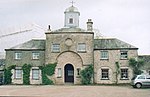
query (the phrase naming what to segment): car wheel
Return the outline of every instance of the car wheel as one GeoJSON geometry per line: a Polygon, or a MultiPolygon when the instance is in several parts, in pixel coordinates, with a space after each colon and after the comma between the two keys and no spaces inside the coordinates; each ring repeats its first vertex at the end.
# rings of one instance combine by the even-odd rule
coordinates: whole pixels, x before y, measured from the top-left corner
{"type": "Polygon", "coordinates": [[[137,83],[136,86],[137,88],[141,88],[142,86],[142,84],[141,83],[137,83]]]}

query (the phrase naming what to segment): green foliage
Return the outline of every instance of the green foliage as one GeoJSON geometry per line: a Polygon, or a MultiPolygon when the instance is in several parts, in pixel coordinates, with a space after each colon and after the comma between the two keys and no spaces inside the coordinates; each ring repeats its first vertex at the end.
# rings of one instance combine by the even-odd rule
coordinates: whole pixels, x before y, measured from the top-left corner
{"type": "Polygon", "coordinates": [[[115,71],[116,80],[115,84],[118,84],[118,76],[120,73],[120,67],[119,62],[115,62],[115,66],[116,72],[115,71]]]}
{"type": "Polygon", "coordinates": [[[86,85],[91,84],[91,80],[93,76],[94,72],[94,70],[93,65],[89,65],[89,66],[82,70],[81,73],[81,80],[82,84],[86,85]]]}
{"type": "Polygon", "coordinates": [[[55,71],[56,63],[52,64],[48,64],[45,66],[41,66],[40,68],[42,71],[42,82],[44,85],[48,85],[53,84],[53,81],[48,78],[47,75],[50,76],[52,76],[53,75],[55,71]]]}
{"type": "Polygon", "coordinates": [[[144,61],[142,60],[138,60],[137,62],[134,58],[130,58],[132,59],[129,59],[129,66],[131,66],[133,70],[133,74],[136,75],[138,75],[142,73],[143,72],[139,69],[144,65],[144,61]]]}
{"type": "Polygon", "coordinates": [[[12,80],[11,78],[12,76],[11,70],[14,69],[15,69],[15,65],[13,65],[9,67],[4,70],[4,84],[11,84],[12,80]]]}
{"type": "Polygon", "coordinates": [[[23,84],[25,85],[29,85],[30,83],[30,73],[31,65],[29,64],[24,64],[22,68],[23,70],[23,84]]]}

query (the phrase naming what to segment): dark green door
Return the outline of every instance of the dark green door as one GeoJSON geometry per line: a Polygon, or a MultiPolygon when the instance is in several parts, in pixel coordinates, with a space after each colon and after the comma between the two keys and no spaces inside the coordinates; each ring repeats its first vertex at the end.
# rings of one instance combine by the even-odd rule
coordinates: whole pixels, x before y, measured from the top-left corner
{"type": "Polygon", "coordinates": [[[66,64],[64,69],[65,71],[65,82],[75,83],[74,82],[74,69],[73,65],[69,64],[66,64]]]}

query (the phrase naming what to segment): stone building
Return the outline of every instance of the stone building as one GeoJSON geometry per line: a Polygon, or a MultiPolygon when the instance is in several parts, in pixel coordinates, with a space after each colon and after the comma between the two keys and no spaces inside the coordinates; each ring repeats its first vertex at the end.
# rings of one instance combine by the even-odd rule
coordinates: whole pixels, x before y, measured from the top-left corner
{"type": "Polygon", "coordinates": [[[131,58],[136,58],[138,57],[137,48],[116,38],[108,38],[102,37],[98,39],[94,39],[93,24],[92,20],[88,18],[87,25],[87,29],[85,30],[80,28],[79,25],[79,19],[80,13],[76,7],[72,6],[68,8],[67,8],[64,13],[65,14],[64,27],[57,30],[51,31],[50,26],[46,34],[46,39],[44,40],[32,40],[17,46],[13,47],[9,49],[6,49],[6,67],[8,67],[12,65],[12,64],[17,66],[16,68],[12,70],[13,73],[12,78],[12,82],[15,84],[21,84],[23,83],[22,78],[23,75],[22,70],[22,65],[26,63],[32,65],[32,67],[30,73],[30,83],[33,84],[40,84],[42,83],[40,66],[51,63],[57,63],[57,65],[55,69],[55,73],[53,77],[55,85],[56,84],[63,84],[68,83],[81,84],[80,71],[86,67],[92,64],[94,67],[94,71],[93,82],[99,84],[112,84],[116,82],[115,73],[116,72],[115,63],[118,62],[120,66],[120,74],[118,77],[118,83],[129,83],[132,77],[132,71],[129,66],[128,63],[128,59],[131,58]]]}

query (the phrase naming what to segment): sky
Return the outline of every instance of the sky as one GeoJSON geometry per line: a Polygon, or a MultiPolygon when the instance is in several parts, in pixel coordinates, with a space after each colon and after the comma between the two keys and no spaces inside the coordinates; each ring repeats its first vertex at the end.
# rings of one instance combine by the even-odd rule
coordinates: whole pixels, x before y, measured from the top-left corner
{"type": "MultiPolygon", "coordinates": [[[[88,19],[92,19],[93,23],[93,28],[97,30],[95,31],[100,35],[108,37],[114,37],[133,45],[139,48],[138,53],[141,55],[150,55],[150,4],[150,0],[73,0],[75,2],[73,6],[77,7],[80,13],[80,28],[86,29],[86,23],[88,19]]],[[[64,26],[64,13],[65,9],[71,6],[71,2],[72,0],[0,0],[0,36],[3,35],[11,33],[22,25],[26,25],[35,24],[40,25],[43,29],[47,29],[47,25],[51,25],[51,29],[54,30],[61,28],[64,26]]],[[[11,45],[6,45],[9,43],[14,44],[18,42],[18,40],[23,42],[27,40],[27,38],[32,38],[37,36],[40,37],[45,37],[44,32],[40,31],[38,33],[34,32],[32,34],[33,37],[29,37],[31,33],[22,34],[19,36],[15,35],[10,37],[0,38],[0,52],[2,52],[4,48],[9,48],[10,46],[11,45]],[[12,43],[11,42],[14,40],[14,42],[12,43]]]]}

